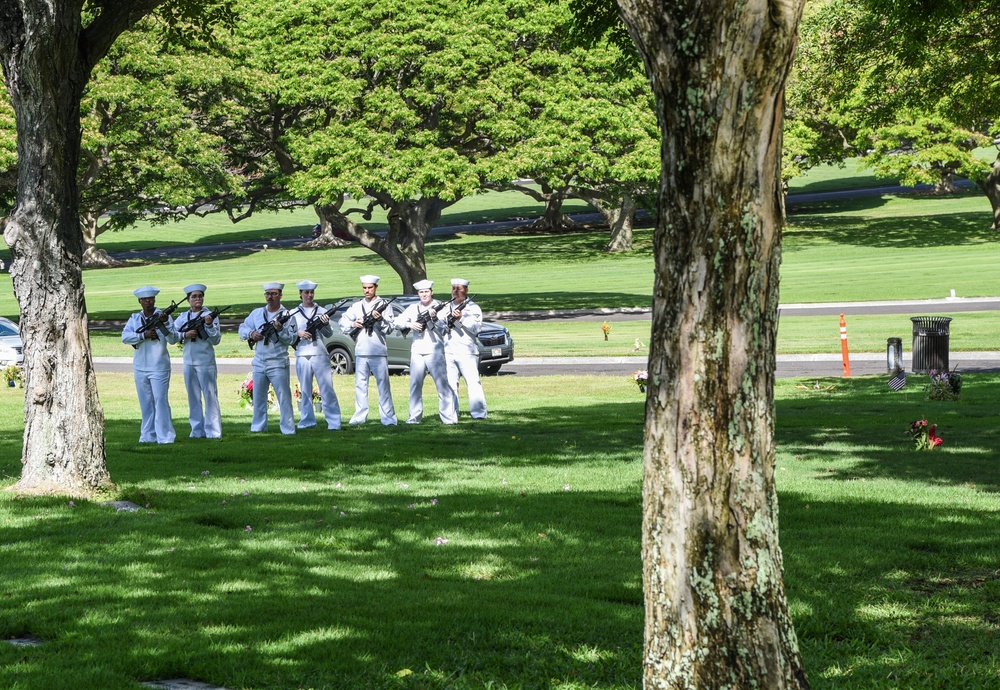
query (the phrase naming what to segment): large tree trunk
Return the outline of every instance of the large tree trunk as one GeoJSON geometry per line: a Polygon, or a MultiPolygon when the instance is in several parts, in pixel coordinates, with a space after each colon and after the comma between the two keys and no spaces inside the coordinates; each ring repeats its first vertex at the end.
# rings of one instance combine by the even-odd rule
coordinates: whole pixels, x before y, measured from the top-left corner
{"type": "Polygon", "coordinates": [[[980,185],[991,204],[993,215],[992,231],[996,232],[1000,232],[1000,153],[997,158],[992,164],[990,173],[980,185]]]}
{"type": "Polygon", "coordinates": [[[334,207],[317,205],[313,206],[319,220],[320,230],[319,236],[303,244],[303,246],[311,248],[326,248],[348,246],[350,242],[335,235],[334,231],[339,227],[346,230],[341,224],[337,225],[337,211],[334,207]]]}
{"type": "Polygon", "coordinates": [[[454,203],[457,199],[446,202],[434,196],[413,200],[396,200],[376,192],[368,191],[380,204],[389,209],[388,214],[389,229],[385,237],[379,236],[351,220],[340,211],[333,213],[331,219],[338,223],[354,237],[385,260],[401,279],[403,294],[416,294],[413,284],[426,278],[425,243],[435,223],[440,219],[442,210],[454,203]]]}
{"type": "Polygon", "coordinates": [[[577,189],[574,193],[599,211],[609,226],[610,232],[610,239],[604,250],[611,253],[633,250],[633,227],[634,217],[637,210],[637,204],[630,194],[622,192],[620,197],[611,201],[595,190],[577,189]]]}
{"type": "Polygon", "coordinates": [[[106,227],[99,226],[99,217],[97,213],[92,211],[81,212],[80,224],[82,236],[83,248],[82,258],[84,267],[89,268],[104,268],[118,266],[123,263],[115,259],[105,250],[97,247],[97,237],[105,232],[106,227]]]}
{"type": "Polygon", "coordinates": [[[18,153],[18,201],[3,234],[14,255],[11,271],[15,293],[20,306],[20,327],[25,357],[25,423],[21,478],[15,488],[20,491],[89,495],[111,485],[105,462],[104,415],[99,401],[91,356],[82,275],[82,242],[78,212],[77,179],[80,139],[80,100],[90,70],[79,57],[80,13],[62,8],[48,12],[38,9],[21,43],[3,50],[6,83],[17,117],[18,153]]]}
{"type": "Polygon", "coordinates": [[[653,86],[662,136],[662,169],[654,245],[656,268],[646,411],[643,554],[646,608],[644,676],[645,688],[808,688],[787,604],[777,529],[777,502],[774,483],[773,394],[781,229],[783,213],[779,174],[784,85],[791,63],[802,0],[722,0],[663,2],[652,0],[619,0],[625,19],[643,57],[653,86]]]}

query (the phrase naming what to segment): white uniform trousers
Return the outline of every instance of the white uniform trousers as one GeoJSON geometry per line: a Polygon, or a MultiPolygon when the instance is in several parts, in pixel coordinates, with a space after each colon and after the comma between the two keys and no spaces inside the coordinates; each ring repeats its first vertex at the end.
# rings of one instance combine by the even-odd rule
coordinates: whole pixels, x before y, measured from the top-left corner
{"type": "Polygon", "coordinates": [[[439,401],[439,414],[441,422],[445,424],[454,424],[458,423],[457,408],[457,399],[448,379],[446,362],[441,353],[435,354],[420,354],[411,352],[410,369],[410,383],[409,416],[407,423],[415,424],[421,422],[423,411],[423,386],[427,372],[430,374],[437,390],[439,401]]]}
{"type": "Polygon", "coordinates": [[[311,428],[317,425],[312,399],[313,379],[315,375],[317,385],[322,401],[323,413],[329,430],[339,430],[341,426],[341,413],[339,403],[332,382],[332,367],[328,356],[320,355],[296,356],[296,368],[300,391],[300,420],[297,428],[311,428]]]}
{"type": "Polygon", "coordinates": [[[290,386],[289,363],[286,359],[280,364],[273,364],[260,369],[255,366],[253,370],[253,416],[251,426],[251,432],[263,432],[267,430],[268,424],[268,386],[273,387],[278,402],[280,417],[279,427],[282,434],[295,434],[294,414],[290,386]]]}
{"type": "Polygon", "coordinates": [[[189,406],[189,417],[191,429],[190,438],[221,438],[221,413],[217,387],[217,366],[213,364],[185,364],[183,371],[189,406]]]}
{"type": "Polygon", "coordinates": [[[391,395],[387,357],[383,356],[379,357],[358,356],[355,362],[355,411],[349,424],[362,424],[366,422],[369,410],[368,396],[369,376],[373,375],[376,381],[379,398],[380,417],[383,425],[397,425],[397,420],[391,395]]]}
{"type": "Polygon", "coordinates": [[[142,419],[139,443],[155,443],[166,444],[173,443],[176,435],[172,422],[172,414],[169,402],[169,393],[170,371],[152,372],[134,371],[134,378],[139,400],[142,419]]]}
{"type": "Polygon", "coordinates": [[[468,392],[470,413],[473,419],[483,419],[487,417],[487,409],[484,391],[480,379],[478,367],[478,357],[471,354],[454,355],[446,352],[447,368],[447,379],[455,395],[457,411],[459,376],[465,378],[468,392]]]}

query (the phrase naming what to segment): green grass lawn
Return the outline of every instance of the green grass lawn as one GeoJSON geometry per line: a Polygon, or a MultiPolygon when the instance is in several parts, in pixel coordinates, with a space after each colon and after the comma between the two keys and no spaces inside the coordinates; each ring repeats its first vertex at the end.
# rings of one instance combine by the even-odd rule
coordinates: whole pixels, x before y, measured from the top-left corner
{"type": "MultiPolygon", "coordinates": [[[[340,433],[248,434],[250,413],[236,405],[240,376],[221,376],[225,438],[216,442],[187,440],[180,379],[171,391],[179,442],[171,446],[140,447],[134,386],[128,374],[99,374],[111,472],[124,498],[149,508],[137,514],[115,513],[92,502],[2,495],[0,638],[31,634],[47,642],[31,649],[0,646],[0,688],[136,689],[138,681],[186,676],[230,688],[640,688],[643,617],[639,542],[643,399],[627,377],[495,377],[485,380],[491,418],[444,428],[432,417],[421,426],[347,428],[340,433]]],[[[995,603],[999,594],[1000,529],[996,492],[1000,489],[997,375],[967,375],[961,402],[925,402],[916,376],[901,393],[892,393],[880,378],[829,379],[820,391],[792,379],[777,382],[777,468],[786,587],[813,688],[991,688],[997,676],[995,603]],[[912,451],[905,429],[920,416],[937,423],[945,444],[931,453],[912,451]]],[[[19,471],[22,389],[0,391],[0,476],[12,482],[19,471]]],[[[352,411],[351,379],[339,376],[336,385],[345,415],[352,411]]],[[[397,412],[405,410],[405,379],[393,377],[397,412]]]]}

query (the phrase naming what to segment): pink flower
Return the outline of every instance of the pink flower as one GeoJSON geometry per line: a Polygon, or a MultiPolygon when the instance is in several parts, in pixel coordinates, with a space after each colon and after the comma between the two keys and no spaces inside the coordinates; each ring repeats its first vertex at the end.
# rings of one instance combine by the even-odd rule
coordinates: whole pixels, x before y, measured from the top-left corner
{"type": "Polygon", "coordinates": [[[443,545],[448,543],[450,541],[446,538],[440,537],[435,538],[435,544],[438,545],[443,545]]]}
{"type": "Polygon", "coordinates": [[[249,533],[252,531],[252,527],[249,525],[248,524],[245,528],[245,532],[249,533]]]}
{"type": "Polygon", "coordinates": [[[931,425],[928,434],[928,440],[932,448],[943,444],[943,438],[936,436],[936,425],[931,425]]]}

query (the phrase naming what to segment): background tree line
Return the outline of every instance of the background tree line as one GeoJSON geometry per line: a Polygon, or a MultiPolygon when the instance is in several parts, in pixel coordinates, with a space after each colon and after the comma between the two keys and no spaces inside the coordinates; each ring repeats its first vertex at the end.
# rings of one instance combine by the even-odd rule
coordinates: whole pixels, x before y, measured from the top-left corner
{"type": "MultiPolygon", "coordinates": [[[[315,246],[338,245],[333,229],[341,229],[381,256],[408,286],[426,276],[423,247],[442,210],[464,197],[488,189],[515,189],[546,202],[545,228],[558,229],[572,224],[559,211],[564,198],[583,198],[604,215],[611,229],[608,250],[630,250],[632,221],[640,205],[650,209],[659,167],[657,130],[648,83],[637,63],[622,71],[620,49],[602,43],[585,49],[571,44],[566,31],[573,17],[565,5],[504,0],[477,4],[440,0],[416,8],[400,1],[368,5],[351,0],[305,0],[275,7],[252,0],[234,4],[234,20],[209,34],[168,32],[161,17],[149,16],[116,42],[94,70],[80,108],[83,132],[78,178],[85,263],[92,266],[112,263],[95,242],[101,233],[147,217],[164,223],[193,213],[226,212],[234,222],[264,208],[312,205],[323,230],[315,246]],[[389,233],[376,235],[367,225],[376,206],[388,212],[389,233]],[[538,185],[516,183],[527,177],[538,185]]],[[[17,164],[13,114],[5,93],[0,100],[0,214],[11,209],[17,164]]]]}

